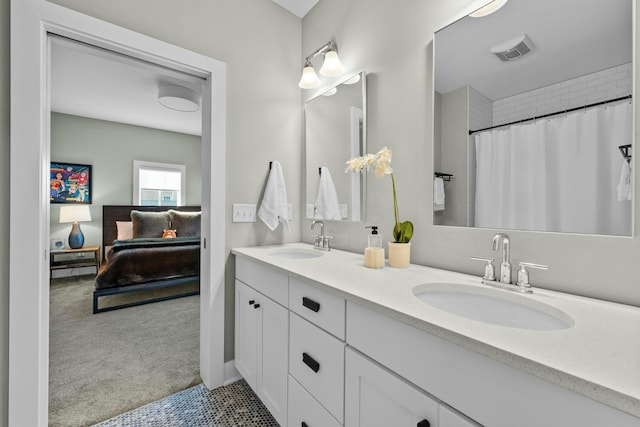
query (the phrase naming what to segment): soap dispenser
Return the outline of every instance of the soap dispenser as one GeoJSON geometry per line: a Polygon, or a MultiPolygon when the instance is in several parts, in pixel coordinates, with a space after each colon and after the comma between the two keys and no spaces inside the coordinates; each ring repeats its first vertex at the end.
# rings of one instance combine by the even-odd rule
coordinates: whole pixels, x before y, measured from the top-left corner
{"type": "Polygon", "coordinates": [[[384,250],[382,246],[382,237],[378,233],[378,226],[368,226],[367,228],[371,228],[372,230],[371,234],[368,237],[368,245],[365,249],[364,256],[364,263],[365,267],[372,268],[380,268],[384,267],[384,250]]]}

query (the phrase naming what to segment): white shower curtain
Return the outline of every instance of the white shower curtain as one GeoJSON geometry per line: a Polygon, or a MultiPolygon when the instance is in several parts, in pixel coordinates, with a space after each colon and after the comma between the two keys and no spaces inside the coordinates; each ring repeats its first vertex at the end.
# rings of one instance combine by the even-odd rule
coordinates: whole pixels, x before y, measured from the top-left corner
{"type": "Polygon", "coordinates": [[[617,104],[591,108],[529,123],[483,132],[475,135],[476,171],[475,227],[621,235],[631,235],[631,201],[617,201],[617,189],[623,158],[617,146],[631,144],[632,126],[632,106],[629,101],[617,104]]]}

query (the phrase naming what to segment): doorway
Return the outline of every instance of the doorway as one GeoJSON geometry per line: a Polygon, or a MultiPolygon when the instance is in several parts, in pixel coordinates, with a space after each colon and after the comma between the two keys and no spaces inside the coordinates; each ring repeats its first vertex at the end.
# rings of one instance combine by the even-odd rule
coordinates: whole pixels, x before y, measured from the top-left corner
{"type": "Polygon", "coordinates": [[[10,190],[10,218],[12,230],[21,230],[10,234],[9,369],[9,425],[47,426],[49,300],[48,277],[49,241],[48,170],[50,161],[49,120],[49,54],[47,46],[47,34],[55,34],[201,77],[205,80],[202,101],[203,134],[202,139],[202,222],[200,336],[200,375],[208,389],[224,384],[224,349],[220,344],[224,337],[224,282],[225,244],[224,238],[225,168],[225,107],[226,65],[221,62],[81,14],[43,0],[11,0],[11,170],[22,177],[20,188],[15,187],[10,190]]]}

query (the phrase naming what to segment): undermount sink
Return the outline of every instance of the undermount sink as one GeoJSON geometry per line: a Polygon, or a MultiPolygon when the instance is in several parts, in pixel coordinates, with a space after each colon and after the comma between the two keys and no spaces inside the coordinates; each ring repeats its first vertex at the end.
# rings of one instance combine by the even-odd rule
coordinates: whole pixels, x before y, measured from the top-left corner
{"type": "Polygon", "coordinates": [[[270,253],[271,256],[294,259],[303,259],[316,258],[325,254],[318,250],[311,249],[297,248],[292,249],[286,249],[274,251],[270,253]]]}
{"type": "Polygon", "coordinates": [[[438,309],[469,319],[491,324],[522,329],[546,331],[560,330],[570,328],[574,323],[572,318],[567,314],[556,308],[520,295],[502,294],[510,291],[501,291],[480,288],[450,283],[438,283],[418,286],[413,290],[414,295],[423,302],[438,309]]]}

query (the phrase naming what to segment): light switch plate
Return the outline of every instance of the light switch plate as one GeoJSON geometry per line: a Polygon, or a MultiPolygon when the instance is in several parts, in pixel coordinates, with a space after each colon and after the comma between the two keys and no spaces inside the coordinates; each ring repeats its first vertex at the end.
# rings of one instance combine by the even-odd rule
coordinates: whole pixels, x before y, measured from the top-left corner
{"type": "Polygon", "coordinates": [[[256,204],[233,204],[232,222],[256,222],[256,204]]]}

